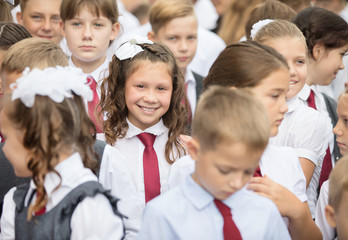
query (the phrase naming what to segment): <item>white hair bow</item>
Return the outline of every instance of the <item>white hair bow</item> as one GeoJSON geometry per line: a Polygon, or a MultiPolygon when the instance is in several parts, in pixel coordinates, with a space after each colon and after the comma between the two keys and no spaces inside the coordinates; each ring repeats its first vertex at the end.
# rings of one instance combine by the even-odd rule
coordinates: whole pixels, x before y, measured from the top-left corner
{"type": "Polygon", "coordinates": [[[55,102],[60,103],[66,98],[73,98],[72,92],[90,101],[93,99],[93,93],[87,83],[87,79],[86,74],[83,73],[81,69],[74,67],[64,67],[58,66],[56,67],[51,67],[41,70],[36,68],[30,71],[28,67],[23,71],[23,76],[17,79],[16,83],[11,84],[10,87],[13,91],[12,96],[12,101],[19,99],[28,107],[32,107],[35,101],[35,95],[47,96],[55,102]]]}
{"type": "Polygon", "coordinates": [[[118,48],[115,53],[116,57],[122,61],[123,60],[127,59],[132,58],[137,54],[140,52],[144,51],[138,44],[148,43],[149,44],[153,44],[153,42],[141,36],[132,36],[132,37],[118,48]]]}
{"type": "Polygon", "coordinates": [[[251,39],[255,39],[254,38],[258,31],[268,24],[274,21],[275,20],[269,19],[263,19],[265,20],[261,20],[256,23],[252,26],[251,33],[250,35],[251,39]]]}

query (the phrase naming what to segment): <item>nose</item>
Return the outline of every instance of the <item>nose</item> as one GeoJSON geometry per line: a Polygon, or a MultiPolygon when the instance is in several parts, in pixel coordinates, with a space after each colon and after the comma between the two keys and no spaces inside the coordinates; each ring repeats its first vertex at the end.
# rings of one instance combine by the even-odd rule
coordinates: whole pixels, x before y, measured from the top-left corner
{"type": "Polygon", "coordinates": [[[91,26],[90,26],[86,24],[84,28],[83,35],[83,39],[88,39],[88,40],[92,38],[92,35],[91,26]]]}
{"type": "Polygon", "coordinates": [[[286,98],[284,98],[286,97],[282,98],[281,102],[280,111],[283,115],[284,114],[288,111],[288,107],[286,102],[286,98]]]}
{"type": "Polygon", "coordinates": [[[343,133],[340,127],[340,122],[341,122],[339,119],[338,121],[333,129],[333,133],[338,136],[341,136],[343,133]]]}
{"type": "Polygon", "coordinates": [[[340,65],[339,69],[341,70],[345,68],[344,67],[343,58],[341,58],[340,65]]]}
{"type": "Polygon", "coordinates": [[[292,63],[288,63],[290,70],[289,68],[290,76],[291,77],[292,77],[296,75],[296,72],[294,67],[292,63]]]}
{"type": "Polygon", "coordinates": [[[184,52],[186,52],[188,49],[188,45],[186,40],[185,39],[181,39],[183,40],[180,40],[179,45],[179,51],[184,52]]]}
{"type": "Polygon", "coordinates": [[[42,24],[43,24],[42,27],[43,31],[46,31],[47,32],[52,30],[52,24],[49,18],[44,18],[44,20],[42,24]]]}
{"type": "Polygon", "coordinates": [[[145,96],[144,94],[143,100],[148,103],[156,103],[158,100],[156,93],[154,90],[148,89],[150,90],[146,91],[145,96]]]}

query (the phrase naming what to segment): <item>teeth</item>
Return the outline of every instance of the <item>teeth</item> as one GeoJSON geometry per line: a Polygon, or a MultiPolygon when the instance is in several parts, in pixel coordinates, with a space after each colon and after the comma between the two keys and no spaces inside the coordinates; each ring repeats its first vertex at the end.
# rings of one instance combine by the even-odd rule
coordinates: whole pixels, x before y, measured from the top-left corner
{"type": "Polygon", "coordinates": [[[290,81],[290,84],[296,84],[296,81],[290,81]]]}
{"type": "Polygon", "coordinates": [[[154,111],[156,109],[150,108],[141,107],[143,110],[148,111],[154,111]]]}

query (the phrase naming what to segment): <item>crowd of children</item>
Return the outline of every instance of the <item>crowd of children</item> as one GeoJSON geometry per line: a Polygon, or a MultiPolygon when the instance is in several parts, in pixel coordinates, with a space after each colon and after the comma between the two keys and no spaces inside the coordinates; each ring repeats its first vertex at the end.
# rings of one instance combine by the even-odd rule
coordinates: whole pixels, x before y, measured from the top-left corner
{"type": "Polygon", "coordinates": [[[348,49],[348,23],[343,18],[347,3],[343,0],[326,0],[298,3],[299,8],[294,10],[288,1],[264,0],[243,1],[191,0],[148,0],[146,13],[140,22],[130,13],[145,1],[109,0],[36,0],[0,1],[0,217],[0,239],[268,239],[348,239],[348,181],[348,90],[344,88],[348,80],[341,75],[348,49]],[[216,11],[214,22],[203,21],[202,13],[216,11]],[[337,98],[324,90],[336,84],[335,91],[340,93],[337,98]]]}

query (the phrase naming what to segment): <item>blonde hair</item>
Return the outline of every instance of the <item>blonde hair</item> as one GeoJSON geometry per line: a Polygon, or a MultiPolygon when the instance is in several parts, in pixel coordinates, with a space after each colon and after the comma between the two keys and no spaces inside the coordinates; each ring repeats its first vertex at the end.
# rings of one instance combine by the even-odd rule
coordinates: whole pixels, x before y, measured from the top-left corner
{"type": "Polygon", "coordinates": [[[255,35],[253,39],[255,41],[264,44],[269,41],[280,38],[290,37],[291,38],[296,38],[294,37],[301,39],[307,51],[307,49],[306,40],[301,31],[295,24],[290,22],[286,20],[273,20],[275,21],[269,23],[261,28],[255,35]]]}
{"type": "Polygon", "coordinates": [[[231,5],[228,10],[224,15],[222,19],[221,27],[219,28],[218,35],[224,40],[227,45],[237,42],[245,35],[245,31],[244,27],[248,20],[251,12],[257,5],[265,1],[266,0],[235,0],[231,5]]]}
{"type": "Polygon", "coordinates": [[[32,172],[32,179],[37,187],[37,191],[41,194],[33,205],[30,206],[28,212],[28,220],[32,218],[33,213],[45,206],[48,200],[44,184],[45,176],[50,172],[54,172],[58,174],[54,168],[59,162],[60,153],[69,155],[75,152],[80,153],[84,166],[91,169],[95,173],[97,169],[97,156],[94,151],[93,146],[95,139],[95,129],[94,125],[86,112],[83,100],[80,96],[73,94],[73,98],[66,98],[60,103],[55,102],[46,96],[36,95],[34,105],[30,108],[26,107],[19,99],[11,101],[10,94],[4,96],[2,104],[2,112],[7,118],[10,124],[16,129],[23,132],[23,146],[29,151],[27,168],[32,172]]]}
{"type": "Polygon", "coordinates": [[[14,73],[12,72],[21,73],[26,67],[43,69],[47,67],[54,67],[58,65],[63,66],[68,66],[68,58],[63,51],[57,44],[45,39],[37,38],[27,38],[16,43],[10,47],[4,58],[0,68],[1,72],[14,73]]]}
{"type": "Polygon", "coordinates": [[[149,21],[152,27],[152,31],[156,34],[158,33],[159,29],[163,27],[165,25],[170,21],[176,18],[184,17],[188,16],[195,15],[192,2],[187,0],[157,0],[150,9],[149,16],[149,21]]]}
{"type": "Polygon", "coordinates": [[[204,92],[201,96],[196,109],[192,125],[193,137],[196,137],[201,144],[206,148],[214,148],[219,144],[223,142],[233,143],[240,142],[246,144],[249,150],[264,150],[267,146],[270,135],[270,127],[268,117],[263,105],[247,90],[237,89],[232,90],[221,86],[212,86],[204,92]]]}
{"type": "Polygon", "coordinates": [[[334,211],[338,211],[342,199],[342,195],[344,191],[348,191],[348,156],[343,156],[337,163],[333,170],[331,172],[329,178],[329,196],[328,203],[336,210],[334,211]]]}

